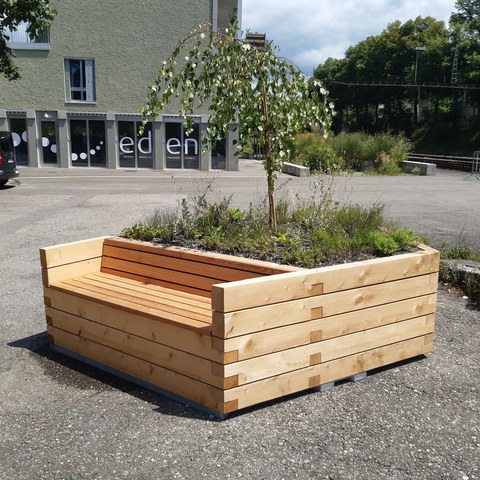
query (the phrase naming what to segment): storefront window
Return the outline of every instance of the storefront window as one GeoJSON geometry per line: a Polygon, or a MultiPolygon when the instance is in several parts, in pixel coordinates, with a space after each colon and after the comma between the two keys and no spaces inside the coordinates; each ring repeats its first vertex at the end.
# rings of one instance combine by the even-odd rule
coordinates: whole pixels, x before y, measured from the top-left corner
{"type": "Polygon", "coordinates": [[[166,168],[174,168],[199,169],[200,165],[200,153],[199,130],[199,124],[194,124],[193,130],[189,135],[185,135],[183,124],[179,122],[170,122],[165,124],[166,146],[166,168]]]}
{"type": "Polygon", "coordinates": [[[41,125],[43,164],[57,164],[57,151],[56,128],[56,122],[52,121],[42,121],[41,125]]]}
{"type": "Polygon", "coordinates": [[[87,166],[102,167],[106,166],[105,131],[105,122],[102,120],[88,120],[72,119],[70,122],[71,148],[71,158],[72,166],[87,166]]]}
{"type": "Polygon", "coordinates": [[[215,144],[212,150],[212,162],[211,169],[217,169],[226,170],[226,139],[224,138],[219,141],[219,142],[215,144]]]}
{"type": "Polygon", "coordinates": [[[147,123],[141,136],[139,130],[141,126],[141,122],[135,121],[118,121],[119,148],[119,166],[122,168],[153,168],[153,140],[152,123],[147,123]]]}
{"type": "Polygon", "coordinates": [[[17,165],[24,166],[28,166],[28,151],[27,147],[28,141],[27,133],[26,122],[25,118],[10,118],[9,121],[16,153],[16,157],[17,165]]]}

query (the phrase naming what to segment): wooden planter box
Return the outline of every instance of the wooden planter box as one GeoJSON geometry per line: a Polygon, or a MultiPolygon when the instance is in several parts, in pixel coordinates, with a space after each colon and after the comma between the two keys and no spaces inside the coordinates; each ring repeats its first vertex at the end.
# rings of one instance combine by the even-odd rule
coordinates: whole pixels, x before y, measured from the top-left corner
{"type": "Polygon", "coordinates": [[[220,417],[240,409],[299,391],[315,388],[389,364],[430,352],[432,347],[439,261],[438,251],[419,245],[419,252],[341,265],[308,270],[224,255],[113,238],[99,238],[40,249],[48,335],[52,348],[213,412],[220,417]]]}

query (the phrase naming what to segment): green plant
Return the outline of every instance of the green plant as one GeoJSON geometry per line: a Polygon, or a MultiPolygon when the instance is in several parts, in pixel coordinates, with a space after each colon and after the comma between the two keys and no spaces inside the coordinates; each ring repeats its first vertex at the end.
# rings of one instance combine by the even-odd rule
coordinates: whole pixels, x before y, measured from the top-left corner
{"type": "Polygon", "coordinates": [[[376,249],[380,254],[385,256],[393,254],[399,250],[399,246],[392,237],[380,232],[376,232],[372,234],[372,240],[374,244],[376,249]]]}
{"type": "Polygon", "coordinates": [[[211,113],[204,135],[204,147],[221,139],[232,125],[238,123],[241,134],[238,146],[240,151],[248,145],[248,138],[255,136],[263,153],[267,182],[269,212],[268,217],[270,229],[275,230],[277,226],[275,191],[276,178],[289,154],[293,140],[296,134],[313,126],[319,126],[327,130],[331,123],[331,110],[333,106],[324,101],[326,92],[317,80],[308,81],[304,74],[297,70],[289,63],[277,56],[273,45],[269,43],[257,48],[237,37],[238,23],[234,17],[226,30],[212,30],[210,23],[204,23],[181,40],[170,56],[164,61],[155,83],[149,87],[147,105],[140,111],[146,121],[163,113],[174,96],[180,105],[179,114],[184,118],[187,133],[192,129],[193,121],[192,114],[204,105],[211,113]]]}

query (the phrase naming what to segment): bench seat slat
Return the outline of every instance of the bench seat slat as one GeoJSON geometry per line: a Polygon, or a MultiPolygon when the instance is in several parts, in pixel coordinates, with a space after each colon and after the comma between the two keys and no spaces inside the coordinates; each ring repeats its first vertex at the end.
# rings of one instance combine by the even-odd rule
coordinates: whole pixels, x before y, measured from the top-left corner
{"type": "Polygon", "coordinates": [[[94,282],[103,283],[107,285],[115,286],[136,291],[141,295],[144,294],[151,295],[168,304],[180,306],[183,308],[191,308],[200,309],[210,316],[211,312],[211,302],[208,298],[183,292],[173,291],[167,288],[137,281],[113,275],[101,273],[97,273],[83,276],[82,278],[94,282]]]}
{"type": "Polygon", "coordinates": [[[210,334],[211,330],[211,324],[206,321],[211,322],[211,318],[204,317],[205,321],[201,321],[191,318],[190,312],[186,310],[183,311],[183,315],[166,310],[161,304],[157,304],[156,307],[139,304],[128,300],[122,299],[117,296],[102,292],[87,289],[81,286],[78,286],[68,281],[51,284],[52,289],[74,295],[89,300],[93,300],[101,304],[109,306],[132,313],[142,315],[155,320],[162,321],[175,325],[181,324],[183,327],[197,331],[203,334],[210,334]]]}
{"type": "Polygon", "coordinates": [[[79,277],[64,282],[87,289],[94,292],[103,293],[111,296],[129,301],[135,304],[143,305],[183,315],[188,314],[189,317],[207,323],[211,323],[211,310],[190,305],[183,305],[179,302],[156,295],[150,291],[145,292],[136,288],[132,285],[128,285],[127,287],[111,283],[102,282],[88,277],[79,277]]]}
{"type": "Polygon", "coordinates": [[[186,317],[190,319],[206,323],[212,323],[207,314],[197,313],[192,310],[188,310],[165,304],[145,295],[135,295],[135,292],[129,291],[123,291],[114,287],[107,288],[96,285],[84,280],[82,276],[78,278],[67,280],[62,284],[83,289],[94,295],[112,299],[114,301],[124,301],[129,303],[136,308],[140,309],[143,307],[154,309],[160,312],[177,316],[186,317]]]}

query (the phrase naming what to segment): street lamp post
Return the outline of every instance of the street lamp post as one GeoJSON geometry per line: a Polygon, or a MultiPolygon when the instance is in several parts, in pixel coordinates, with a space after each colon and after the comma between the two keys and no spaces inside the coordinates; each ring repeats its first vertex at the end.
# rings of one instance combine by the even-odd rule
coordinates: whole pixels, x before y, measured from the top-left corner
{"type": "MultiPolygon", "coordinates": [[[[421,91],[420,87],[417,85],[417,96],[414,107],[414,121],[415,125],[418,122],[419,112],[420,99],[421,95],[421,91]]],[[[417,84],[417,76],[418,68],[419,54],[427,49],[426,48],[425,46],[419,46],[415,48],[416,55],[415,66],[414,79],[414,83],[417,84]]]]}

